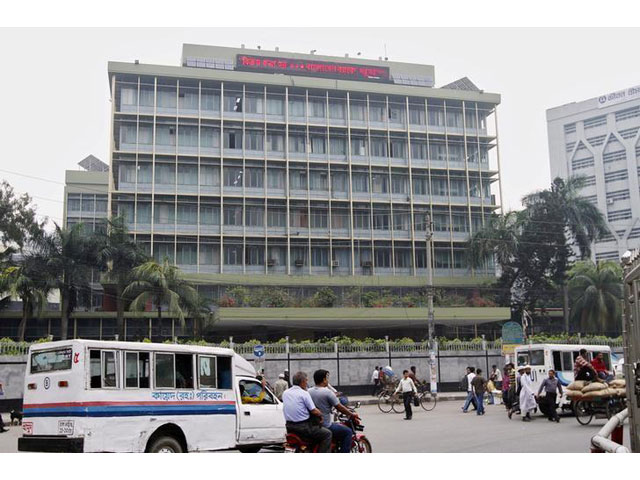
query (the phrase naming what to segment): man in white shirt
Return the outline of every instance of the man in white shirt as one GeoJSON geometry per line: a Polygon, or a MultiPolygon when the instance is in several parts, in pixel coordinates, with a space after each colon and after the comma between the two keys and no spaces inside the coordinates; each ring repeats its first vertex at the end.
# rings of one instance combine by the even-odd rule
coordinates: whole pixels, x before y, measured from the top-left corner
{"type": "Polygon", "coordinates": [[[372,395],[375,397],[378,391],[379,379],[379,370],[377,365],[372,373],[371,380],[373,384],[373,388],[372,395]]]}
{"type": "Polygon", "coordinates": [[[463,407],[462,408],[463,413],[467,413],[468,408],[471,403],[475,401],[475,394],[473,390],[472,381],[475,376],[475,367],[468,367],[467,369],[469,373],[466,375],[467,379],[467,396],[463,407]]]}
{"type": "Polygon", "coordinates": [[[403,373],[403,377],[400,381],[394,393],[402,392],[403,401],[405,408],[405,420],[411,420],[412,416],[412,405],[413,395],[418,393],[415,385],[413,381],[409,376],[409,371],[404,369],[403,373]]]}

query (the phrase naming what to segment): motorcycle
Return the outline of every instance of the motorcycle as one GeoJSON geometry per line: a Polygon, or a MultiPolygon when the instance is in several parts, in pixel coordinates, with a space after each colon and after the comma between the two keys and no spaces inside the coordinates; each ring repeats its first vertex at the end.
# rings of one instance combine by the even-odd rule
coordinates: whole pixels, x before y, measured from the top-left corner
{"type": "MultiPolygon", "coordinates": [[[[335,412],[334,418],[337,422],[351,429],[353,433],[351,448],[350,453],[372,453],[371,443],[363,433],[364,427],[360,422],[339,412],[335,412]]],[[[310,442],[293,433],[287,433],[284,448],[285,453],[318,453],[318,445],[310,442]]],[[[330,453],[338,453],[339,447],[336,442],[332,440],[330,453]]],[[[354,407],[346,407],[354,413],[359,404],[354,407]]]]}

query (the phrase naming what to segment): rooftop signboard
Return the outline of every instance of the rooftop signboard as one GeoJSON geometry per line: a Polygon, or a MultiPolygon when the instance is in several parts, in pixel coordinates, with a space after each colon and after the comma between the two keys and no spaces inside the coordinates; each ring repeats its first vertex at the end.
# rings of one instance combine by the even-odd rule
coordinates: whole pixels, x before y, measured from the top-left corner
{"type": "Polygon", "coordinates": [[[388,67],[308,60],[238,54],[236,58],[236,70],[266,73],[279,73],[291,75],[299,75],[347,80],[381,82],[391,83],[390,71],[388,67]]]}

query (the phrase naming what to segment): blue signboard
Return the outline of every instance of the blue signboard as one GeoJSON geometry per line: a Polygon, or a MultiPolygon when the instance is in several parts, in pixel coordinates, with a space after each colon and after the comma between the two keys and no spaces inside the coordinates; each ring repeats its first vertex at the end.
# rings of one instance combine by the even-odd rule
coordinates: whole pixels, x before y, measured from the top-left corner
{"type": "Polygon", "coordinates": [[[522,326],[516,322],[506,322],[502,327],[502,340],[503,344],[520,344],[524,343],[524,338],[522,326]]]}
{"type": "Polygon", "coordinates": [[[264,356],[265,354],[265,349],[264,345],[255,345],[253,351],[254,356],[258,358],[260,358],[264,356]]]}

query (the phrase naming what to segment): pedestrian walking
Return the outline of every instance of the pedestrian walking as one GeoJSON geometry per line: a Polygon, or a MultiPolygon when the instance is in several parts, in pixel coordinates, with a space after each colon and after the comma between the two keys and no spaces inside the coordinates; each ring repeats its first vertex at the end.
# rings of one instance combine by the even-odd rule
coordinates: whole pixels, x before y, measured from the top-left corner
{"type": "Polygon", "coordinates": [[[521,376],[524,371],[524,366],[521,366],[516,369],[515,367],[511,369],[509,380],[510,385],[509,390],[509,394],[511,405],[511,407],[508,411],[508,417],[511,418],[513,413],[521,413],[520,402],[521,385],[520,380],[521,376]]]}
{"type": "Polygon", "coordinates": [[[533,381],[530,375],[531,371],[531,366],[527,364],[524,368],[524,373],[521,374],[520,380],[521,390],[519,398],[520,410],[523,415],[522,420],[525,421],[530,421],[531,419],[530,413],[536,408],[537,404],[535,398],[535,394],[533,390],[533,381]]]}
{"type": "Polygon", "coordinates": [[[494,396],[493,391],[501,388],[502,382],[502,372],[498,369],[496,365],[492,365],[492,369],[491,373],[489,377],[489,381],[487,386],[488,404],[491,405],[495,404],[494,396]]]}
{"type": "Polygon", "coordinates": [[[509,388],[510,384],[509,382],[510,372],[513,364],[509,364],[505,365],[503,371],[503,379],[501,387],[502,393],[502,401],[506,409],[510,411],[511,405],[509,394],[509,388]]]}
{"type": "Polygon", "coordinates": [[[404,369],[403,374],[403,378],[399,382],[398,386],[395,391],[394,394],[401,392],[405,409],[405,420],[412,420],[412,405],[413,396],[417,394],[417,389],[413,381],[409,376],[409,371],[404,369]]]}
{"type": "Polygon", "coordinates": [[[376,396],[378,392],[380,383],[379,374],[380,376],[379,368],[377,365],[371,375],[371,380],[373,384],[373,388],[372,395],[376,396]]]}
{"type": "Polygon", "coordinates": [[[545,393],[543,400],[540,403],[542,412],[547,416],[549,421],[555,421],[559,424],[560,420],[556,408],[556,404],[557,394],[563,395],[562,386],[556,377],[553,369],[548,370],[548,377],[543,380],[538,390],[538,399],[543,389],[545,393]]]}
{"type": "Polygon", "coordinates": [[[468,409],[470,404],[474,403],[474,407],[477,411],[478,407],[477,403],[473,389],[472,382],[475,375],[475,367],[467,367],[466,382],[466,386],[467,396],[465,400],[464,406],[462,408],[463,413],[466,413],[468,409]]]}
{"type": "Polygon", "coordinates": [[[477,415],[485,415],[484,404],[484,394],[486,390],[487,385],[487,381],[482,375],[482,370],[478,368],[471,382],[474,393],[476,397],[477,407],[477,415]]]}
{"type": "Polygon", "coordinates": [[[280,373],[278,379],[275,383],[274,388],[274,392],[276,396],[279,400],[282,400],[282,396],[284,392],[285,391],[289,388],[289,384],[288,383],[285,379],[285,373],[280,373]]]}

